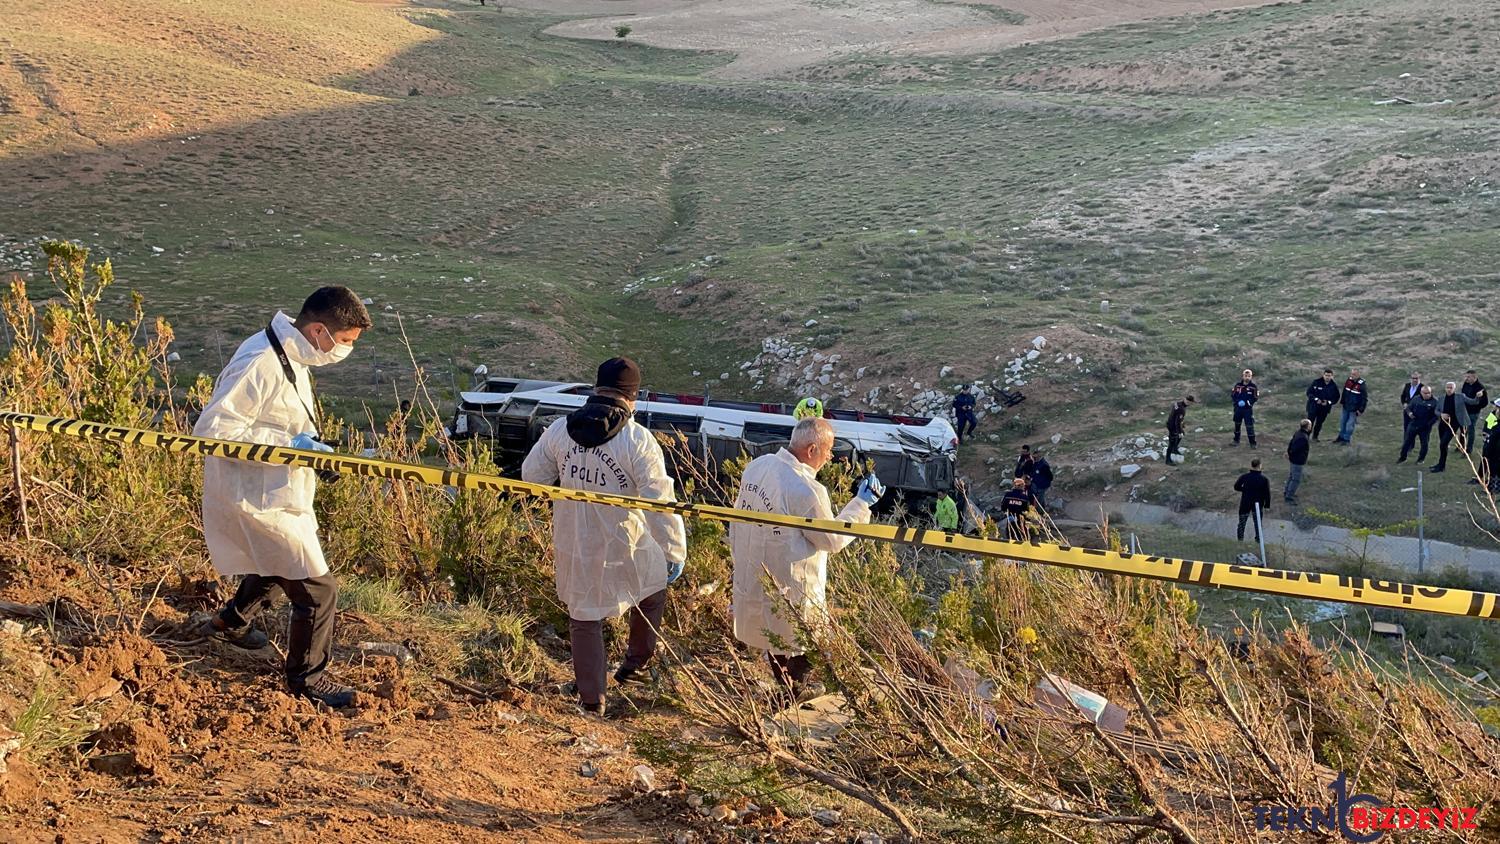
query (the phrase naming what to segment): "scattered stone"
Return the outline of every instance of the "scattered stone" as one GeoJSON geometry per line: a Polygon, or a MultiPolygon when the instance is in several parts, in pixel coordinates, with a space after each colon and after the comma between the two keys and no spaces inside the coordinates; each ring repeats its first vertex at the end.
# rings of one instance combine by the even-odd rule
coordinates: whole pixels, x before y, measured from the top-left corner
{"type": "Polygon", "coordinates": [[[819,324],[817,319],[809,319],[804,323],[804,327],[813,327],[819,324]]]}
{"type": "Polygon", "coordinates": [[[15,731],[0,727],[0,775],[6,774],[8,767],[6,759],[9,754],[19,749],[23,740],[23,736],[15,731]]]}
{"type": "Polygon", "coordinates": [[[1141,471],[1142,468],[1139,464],[1131,463],[1120,466],[1120,472],[1123,477],[1127,479],[1132,478],[1141,471]]]}
{"type": "Polygon", "coordinates": [[[1238,555],[1235,561],[1242,565],[1259,565],[1260,561],[1257,555],[1253,553],[1246,552],[1238,555]]]}
{"type": "Polygon", "coordinates": [[[841,821],[842,816],[838,810],[830,809],[821,809],[813,812],[811,816],[816,822],[825,827],[833,827],[838,825],[841,821]]]}
{"type": "Polygon", "coordinates": [[[367,297],[362,299],[362,303],[367,306],[375,304],[372,298],[367,297]]]}
{"type": "Polygon", "coordinates": [[[674,833],[673,844],[693,844],[696,840],[696,833],[690,830],[680,830],[674,833]]]}
{"type": "Polygon", "coordinates": [[[946,378],[953,372],[953,366],[946,366],[941,367],[939,375],[940,379],[946,378]]]}
{"type": "Polygon", "coordinates": [[[1045,337],[1039,335],[1032,340],[1032,345],[1037,351],[1045,348],[1047,341],[1045,337]]]}
{"type": "Polygon", "coordinates": [[[165,249],[160,247],[154,246],[151,247],[152,252],[156,254],[160,254],[164,253],[165,249]]]}
{"type": "Polygon", "coordinates": [[[366,641],[358,643],[356,647],[363,652],[374,655],[387,656],[394,658],[398,664],[406,665],[415,659],[410,651],[399,643],[366,641]]]}
{"type": "Polygon", "coordinates": [[[181,355],[176,352],[172,352],[167,355],[166,360],[169,363],[173,363],[181,361],[181,355]]]}
{"type": "Polygon", "coordinates": [[[721,823],[728,822],[736,817],[736,811],[726,804],[718,804],[711,809],[708,813],[709,819],[721,823]]]}
{"type": "Polygon", "coordinates": [[[1050,439],[1053,444],[1056,445],[1060,443],[1062,438],[1061,434],[1054,434],[1050,439]]]}
{"type": "Polygon", "coordinates": [[[640,792],[649,793],[655,790],[656,784],[656,776],[654,771],[649,765],[636,765],[632,770],[633,786],[640,792]]]}
{"type": "Polygon", "coordinates": [[[1456,665],[1456,660],[1449,656],[1441,655],[1436,658],[1441,663],[1449,667],[1456,665]]]}
{"type": "Polygon", "coordinates": [[[579,771],[580,775],[586,778],[594,778],[598,775],[598,770],[594,764],[589,760],[585,760],[581,765],[579,771]]]}
{"type": "Polygon", "coordinates": [[[1108,299],[1104,300],[1101,300],[1099,308],[1101,313],[1106,314],[1109,312],[1110,307],[1110,303],[1108,299]]]}
{"type": "Polygon", "coordinates": [[[686,801],[687,805],[691,808],[697,809],[702,807],[704,803],[704,799],[701,794],[691,793],[687,796],[686,801]]]}
{"type": "Polygon", "coordinates": [[[851,840],[853,844],[883,844],[883,838],[877,833],[870,831],[862,831],[857,833],[851,840]]]}

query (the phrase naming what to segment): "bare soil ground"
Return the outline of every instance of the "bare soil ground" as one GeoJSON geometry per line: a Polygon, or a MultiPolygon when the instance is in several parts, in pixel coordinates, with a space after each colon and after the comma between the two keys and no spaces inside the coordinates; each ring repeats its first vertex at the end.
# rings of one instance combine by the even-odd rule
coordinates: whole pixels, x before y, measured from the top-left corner
{"type": "Polygon", "coordinates": [[[565,14],[602,16],[559,24],[548,31],[571,38],[614,39],[616,25],[631,26],[630,39],[664,48],[727,51],[738,56],[718,74],[727,78],[752,79],[773,77],[843,55],[878,52],[899,55],[978,54],[1028,42],[1064,37],[1141,20],[1263,5],[1271,0],[1107,0],[1048,2],[1044,0],[981,0],[969,3],[948,3],[935,0],[880,0],[876,2],[838,2],[834,0],[776,0],[747,4],[728,4],[714,0],[686,2],[663,0],[570,0],[553,4],[523,0],[517,6],[565,14]]]}
{"type": "MultiPolygon", "coordinates": [[[[0,776],[0,840],[5,842],[384,841],[628,842],[667,839],[704,821],[687,807],[670,771],[662,770],[651,795],[633,786],[632,768],[643,761],[630,745],[641,728],[671,729],[672,716],[649,713],[603,720],[583,716],[556,695],[515,690],[485,701],[438,684],[415,663],[409,670],[384,657],[365,658],[351,644],[360,639],[414,634],[350,612],[341,623],[334,671],[365,691],[354,709],[335,712],[289,695],[279,681],[275,651],[249,653],[203,641],[189,633],[188,615],[206,605],[207,596],[193,586],[165,591],[143,616],[142,630],[84,630],[110,608],[81,606],[68,597],[87,593],[67,585],[80,574],[66,558],[33,559],[24,566],[29,576],[0,585],[0,600],[64,607],[84,625],[4,622],[0,636],[0,719],[28,726],[28,748],[9,754],[9,771],[0,776]],[[84,738],[81,746],[46,754],[36,745],[67,735],[84,738]]],[[[280,614],[263,619],[277,642],[280,614]]]]}

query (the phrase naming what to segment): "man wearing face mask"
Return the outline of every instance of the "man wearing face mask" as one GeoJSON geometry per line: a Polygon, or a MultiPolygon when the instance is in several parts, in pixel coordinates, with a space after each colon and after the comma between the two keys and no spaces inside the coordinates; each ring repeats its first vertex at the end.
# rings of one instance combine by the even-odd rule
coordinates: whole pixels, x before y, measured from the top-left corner
{"type": "MultiPolygon", "coordinates": [[[[285,672],[291,692],[338,709],[353,704],[355,690],[332,681],[324,672],[331,660],[337,583],[323,558],[313,504],[318,475],[313,469],[208,457],[204,466],[203,517],[205,538],[214,567],[221,576],[244,576],[234,597],[202,626],[202,634],[247,649],[265,648],[270,638],[252,626],[253,619],[268,603],[274,588],[280,588],[292,604],[285,672]]],[[[193,429],[197,436],[327,452],[334,450],[321,442],[310,369],[344,360],[371,320],[359,297],[345,286],[322,287],[306,299],[295,321],[279,311],[265,328],[243,342],[219,377],[214,393],[193,429]]]]}

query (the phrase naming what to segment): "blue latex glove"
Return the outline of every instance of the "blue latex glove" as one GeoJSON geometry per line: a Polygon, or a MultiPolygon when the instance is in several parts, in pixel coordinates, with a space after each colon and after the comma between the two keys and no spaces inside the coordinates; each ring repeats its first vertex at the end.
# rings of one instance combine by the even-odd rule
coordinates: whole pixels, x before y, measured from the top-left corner
{"type": "Polygon", "coordinates": [[[333,453],[334,449],[330,446],[317,440],[315,434],[310,432],[304,432],[293,438],[290,444],[292,448],[305,450],[318,451],[328,453],[333,453]]]}
{"type": "Polygon", "coordinates": [[[876,475],[872,473],[861,481],[857,489],[856,496],[871,506],[875,505],[885,493],[886,489],[876,475]]]}
{"type": "Polygon", "coordinates": [[[680,562],[668,561],[667,581],[668,585],[672,584],[682,575],[684,568],[684,563],[680,562]]]}

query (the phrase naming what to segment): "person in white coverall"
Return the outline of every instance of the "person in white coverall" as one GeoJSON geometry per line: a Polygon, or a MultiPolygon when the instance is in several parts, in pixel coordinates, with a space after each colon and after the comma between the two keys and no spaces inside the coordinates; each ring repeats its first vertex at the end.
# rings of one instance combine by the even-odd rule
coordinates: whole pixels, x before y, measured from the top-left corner
{"type": "MultiPolygon", "coordinates": [[[[571,650],[579,702],[589,713],[604,714],[607,663],[603,635],[603,620],[630,613],[630,634],[625,659],[613,677],[621,684],[637,680],[654,653],[666,599],[666,587],[681,574],[686,556],[686,533],[682,516],[579,502],[556,501],[553,518],[557,593],[569,611],[571,650]]],[[[524,481],[665,501],[675,501],[673,481],[667,473],[663,452],[653,433],[634,421],[634,409],[641,382],[640,368],[628,358],[612,358],[599,366],[594,393],[583,407],[552,424],[533,447],[521,466],[524,481]]]]}
{"type": "MultiPolygon", "coordinates": [[[[331,659],[337,584],[324,559],[313,504],[318,475],[313,469],[208,457],[204,464],[203,506],[204,535],[213,564],[220,576],[244,575],[235,595],[202,629],[203,634],[252,650],[266,646],[270,639],[251,624],[279,586],[292,604],[285,673],[293,693],[339,708],[353,704],[354,690],[331,681],[324,673],[331,659]]],[[[211,398],[193,429],[197,436],[330,452],[320,439],[310,368],[342,361],[371,320],[359,297],[345,286],[322,287],[306,299],[295,322],[279,311],[266,327],[243,342],[221,374],[211,398]]]]}
{"type": "MultiPolygon", "coordinates": [[[[854,537],[799,529],[748,524],[732,524],[729,529],[733,560],[733,617],[735,637],[747,645],[767,651],[775,678],[796,696],[802,689],[811,666],[800,644],[793,608],[814,625],[826,614],[827,563],[829,554],[845,549],[854,537]],[[764,580],[766,573],[782,595],[768,593],[764,580]]],[[[834,433],[829,421],[810,417],[797,423],[787,448],[755,458],[744,470],[735,506],[740,509],[857,523],[869,523],[872,507],[885,490],[873,474],[861,481],[856,495],[836,517],[832,511],[828,492],[815,476],[833,455],[834,433]]]]}

